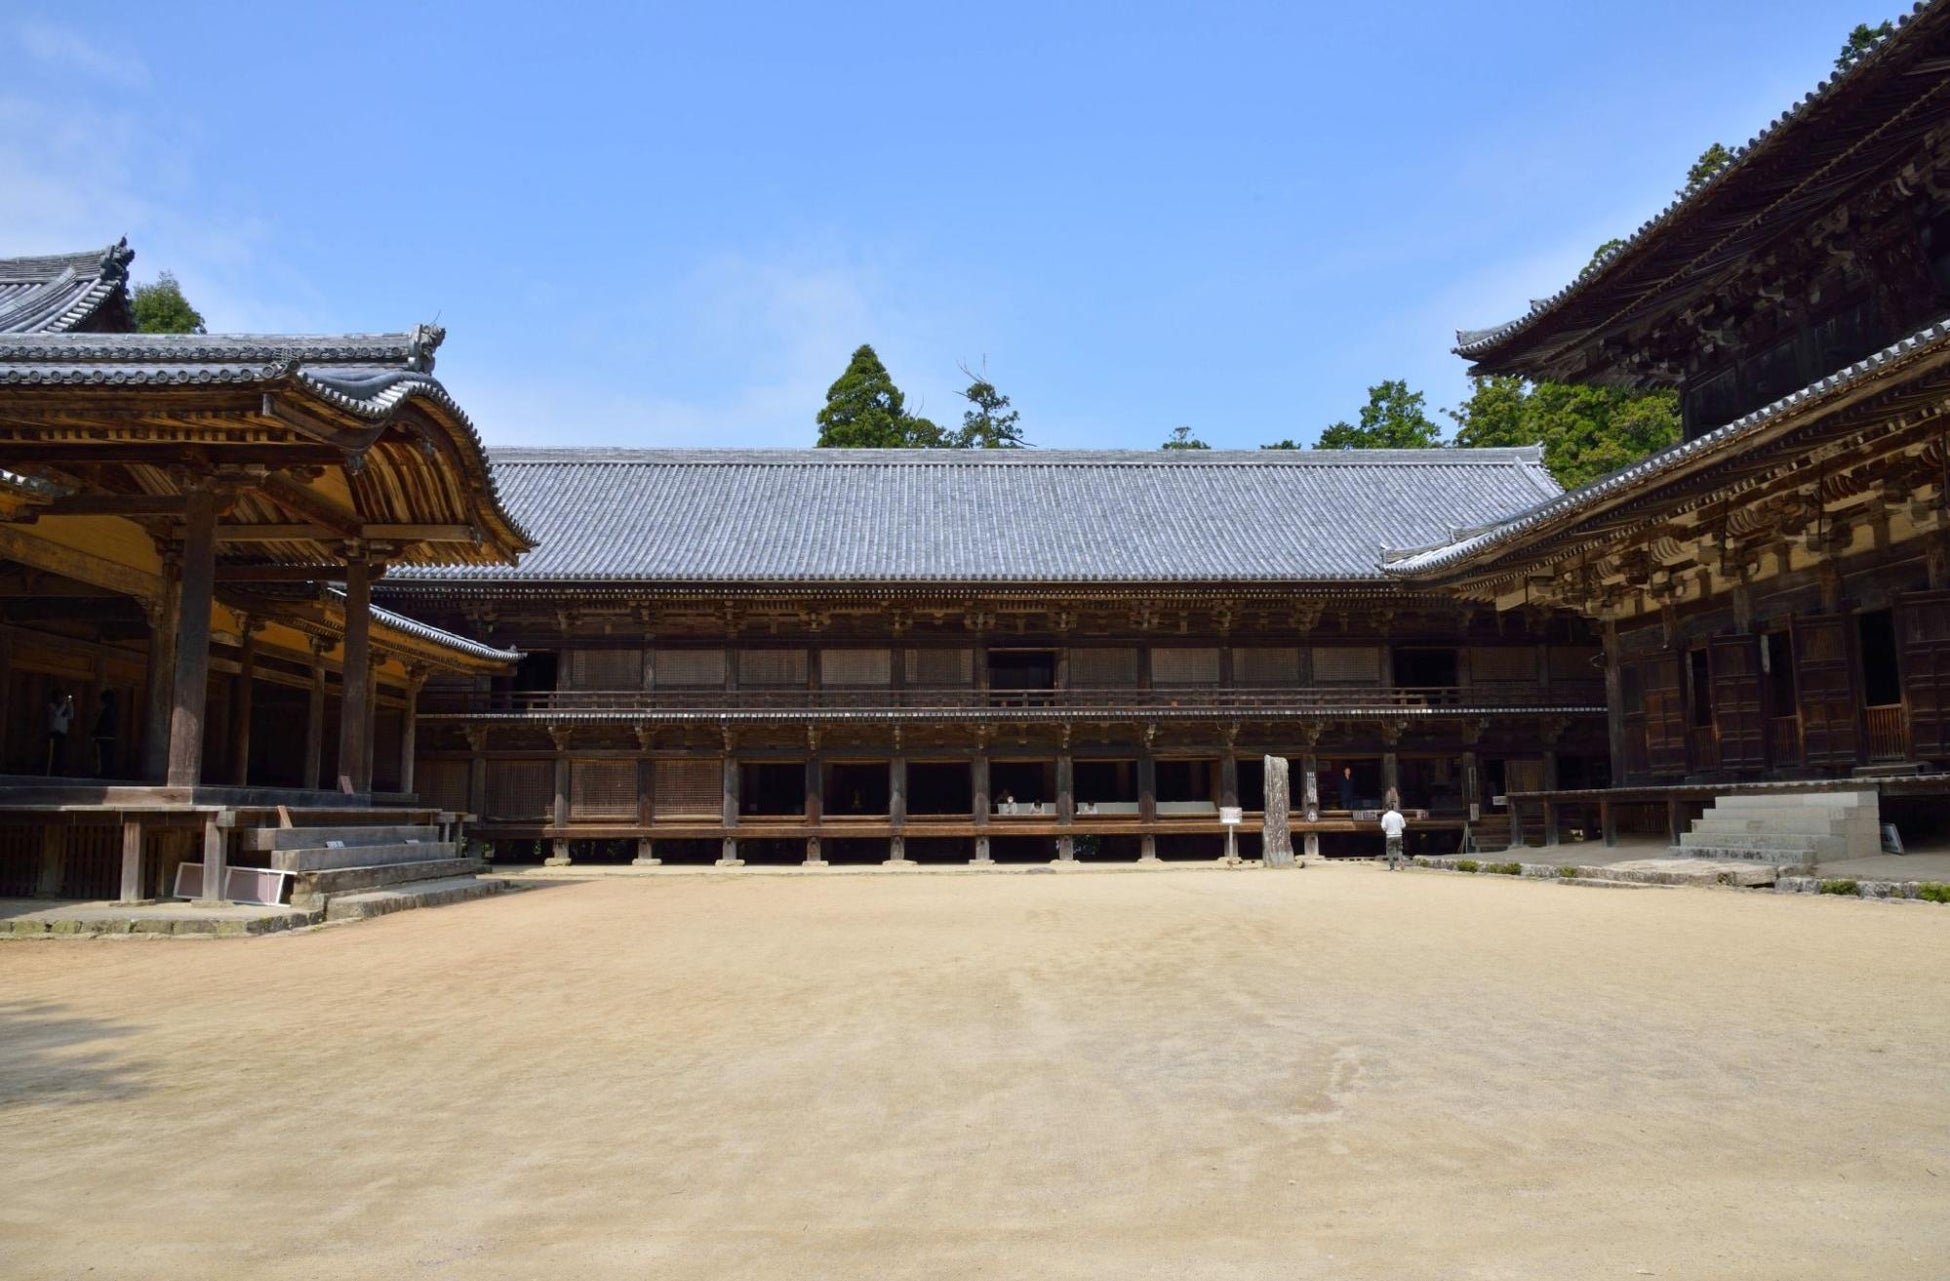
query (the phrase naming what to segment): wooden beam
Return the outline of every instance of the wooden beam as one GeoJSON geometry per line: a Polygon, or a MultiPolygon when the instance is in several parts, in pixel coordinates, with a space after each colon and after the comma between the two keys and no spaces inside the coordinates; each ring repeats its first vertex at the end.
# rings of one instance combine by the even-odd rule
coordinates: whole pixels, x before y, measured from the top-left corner
{"type": "Polygon", "coordinates": [[[321,525],[309,523],[288,523],[280,524],[267,523],[223,526],[217,532],[218,543],[240,543],[294,541],[317,541],[337,538],[333,531],[321,525]]]}
{"type": "Polygon", "coordinates": [[[185,463],[187,451],[193,448],[205,455],[213,465],[243,465],[256,464],[283,466],[344,464],[345,452],[311,443],[265,444],[260,441],[235,444],[200,439],[181,443],[134,443],[112,436],[92,441],[22,441],[0,438],[0,448],[10,467],[38,464],[69,466],[109,463],[120,465],[138,464],[163,467],[185,463]]]}
{"type": "Polygon", "coordinates": [[[23,524],[47,517],[73,516],[182,517],[188,502],[184,495],[76,495],[54,499],[45,504],[25,509],[19,519],[23,524]]]}
{"type": "MultiPolygon", "coordinates": [[[[221,583],[280,583],[335,582],[346,581],[348,577],[348,566],[341,564],[321,565],[222,565],[217,568],[217,581],[221,583]]],[[[385,566],[374,565],[368,576],[375,580],[383,576],[385,566]]]]}
{"type": "Polygon", "coordinates": [[[388,542],[478,542],[478,532],[473,526],[461,524],[371,524],[364,527],[363,536],[369,540],[388,542]]]}
{"type": "Polygon", "coordinates": [[[115,561],[46,541],[24,530],[0,522],[0,557],[107,589],[148,600],[156,600],[162,589],[160,576],[115,561]]]}
{"type": "Polygon", "coordinates": [[[282,475],[273,474],[265,477],[258,491],[269,501],[291,515],[309,523],[321,525],[344,538],[361,538],[363,521],[356,512],[342,507],[308,488],[282,475]]]}

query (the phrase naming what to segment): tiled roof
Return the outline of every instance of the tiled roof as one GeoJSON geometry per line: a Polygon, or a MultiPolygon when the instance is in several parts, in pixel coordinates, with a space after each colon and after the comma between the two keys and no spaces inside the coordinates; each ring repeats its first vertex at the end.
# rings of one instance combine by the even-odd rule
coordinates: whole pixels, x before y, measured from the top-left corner
{"type": "Polygon", "coordinates": [[[1084,451],[555,449],[492,451],[491,459],[505,504],[540,543],[517,567],[398,568],[391,581],[755,583],[1265,582],[1380,578],[1380,549],[1450,537],[1457,528],[1502,519],[1559,492],[1535,448],[1401,451],[1084,451]]]}
{"type": "Polygon", "coordinates": [[[134,255],[124,240],[105,249],[76,254],[0,259],[0,334],[62,333],[84,328],[129,328],[128,264],[134,255]]]}
{"type": "MultiPolygon", "coordinates": [[[[1796,126],[1845,87],[1874,74],[1924,17],[1942,18],[1950,0],[1919,0],[1910,13],[1894,18],[1895,31],[1824,80],[1739,149],[1734,150],[1728,163],[1702,182],[1690,188],[1555,294],[1533,301],[1525,315],[1493,327],[1457,331],[1456,355],[1477,360],[1542,321],[1581,295],[1609,285],[1616,269],[1668,230],[1746,179],[1749,170],[1792,138],[1796,126]]],[[[1930,70],[1940,76],[1944,68],[1933,66],[1930,70]]]]}
{"type": "Polygon", "coordinates": [[[1892,365],[1950,348],[1950,320],[1930,325],[1887,348],[1711,432],[1660,451],[1610,475],[1536,505],[1509,518],[1461,533],[1460,537],[1389,555],[1386,567],[1389,576],[1408,578],[1434,573],[1489,553],[1545,525],[1570,523],[1607,502],[1651,487],[1683,466],[1700,458],[1741,448],[1747,440],[1815,402],[1876,379],[1892,365]]]}

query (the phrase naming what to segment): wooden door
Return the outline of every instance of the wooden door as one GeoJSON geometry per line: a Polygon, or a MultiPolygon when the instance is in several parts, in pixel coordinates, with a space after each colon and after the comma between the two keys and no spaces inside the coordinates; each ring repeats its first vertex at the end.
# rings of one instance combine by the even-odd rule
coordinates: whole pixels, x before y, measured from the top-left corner
{"type": "Polygon", "coordinates": [[[1906,593],[1897,599],[1896,623],[1904,699],[1907,708],[1911,758],[1926,761],[1950,761],[1950,591],[1906,593]]]}
{"type": "Polygon", "coordinates": [[[1720,769],[1730,772],[1759,772],[1766,767],[1766,724],[1762,709],[1762,686],[1759,656],[1760,638],[1750,635],[1715,638],[1708,644],[1713,714],[1716,728],[1720,769]]]}
{"type": "Polygon", "coordinates": [[[1850,661],[1847,630],[1850,620],[1840,616],[1807,616],[1796,619],[1794,629],[1797,687],[1802,723],[1804,762],[1812,766],[1853,767],[1858,760],[1859,710],[1850,661]]]}
{"type": "Polygon", "coordinates": [[[1687,712],[1680,655],[1666,654],[1640,663],[1644,710],[1647,768],[1653,777],[1680,777],[1688,771],[1687,712]]]}

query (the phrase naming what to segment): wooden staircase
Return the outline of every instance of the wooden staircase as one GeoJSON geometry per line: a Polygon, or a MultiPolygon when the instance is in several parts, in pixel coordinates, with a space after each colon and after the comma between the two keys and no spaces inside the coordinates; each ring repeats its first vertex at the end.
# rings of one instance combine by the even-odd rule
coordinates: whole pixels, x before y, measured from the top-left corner
{"type": "Polygon", "coordinates": [[[291,874],[290,906],[302,910],[321,911],[326,921],[350,920],[415,907],[450,903],[492,894],[503,888],[499,882],[480,880],[481,861],[464,853],[456,816],[432,810],[379,809],[364,811],[331,808],[239,814],[236,865],[266,867],[291,874]]]}

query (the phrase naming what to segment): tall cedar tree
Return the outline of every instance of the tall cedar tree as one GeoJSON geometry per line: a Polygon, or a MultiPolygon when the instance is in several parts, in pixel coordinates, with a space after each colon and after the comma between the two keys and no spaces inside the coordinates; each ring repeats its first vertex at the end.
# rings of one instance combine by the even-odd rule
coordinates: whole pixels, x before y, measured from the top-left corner
{"type": "Polygon", "coordinates": [[[160,334],[202,334],[206,332],[204,318],[184,297],[178,282],[171,272],[163,272],[155,282],[135,287],[131,301],[131,310],[138,332],[160,334]]]}
{"type": "Polygon", "coordinates": [[[1581,486],[1677,442],[1681,434],[1677,393],[1667,391],[1647,393],[1618,388],[1550,383],[1531,384],[1512,376],[1473,377],[1471,395],[1459,408],[1445,411],[1458,425],[1454,444],[1466,447],[1543,445],[1545,468],[1567,489],[1581,486]]]}
{"type": "Polygon", "coordinates": [[[905,399],[871,346],[862,344],[853,354],[846,370],[828,389],[826,405],[815,416],[820,428],[817,447],[866,448],[939,447],[947,443],[941,428],[928,420],[907,412],[905,399]]]}
{"type": "Polygon", "coordinates": [[[1159,448],[1167,450],[1209,450],[1209,445],[1196,437],[1190,425],[1181,425],[1173,429],[1170,436],[1159,448]]]}
{"type": "Polygon", "coordinates": [[[1441,428],[1426,415],[1424,393],[1410,391],[1403,380],[1389,380],[1369,388],[1369,402],[1360,410],[1358,426],[1339,421],[1322,431],[1315,447],[1321,449],[1388,448],[1395,449],[1435,448],[1443,444],[1441,428]]]}
{"type": "Polygon", "coordinates": [[[1873,27],[1865,23],[1859,24],[1851,30],[1835,62],[1836,71],[1845,70],[1857,59],[1875,47],[1894,32],[1894,22],[1885,20],[1873,27]]]}
{"type": "Polygon", "coordinates": [[[1019,412],[1012,409],[1010,399],[987,380],[985,367],[980,375],[963,365],[961,369],[972,381],[961,394],[971,407],[964,412],[962,427],[951,441],[959,448],[1020,448],[1026,444],[1019,423],[1019,412]]]}

